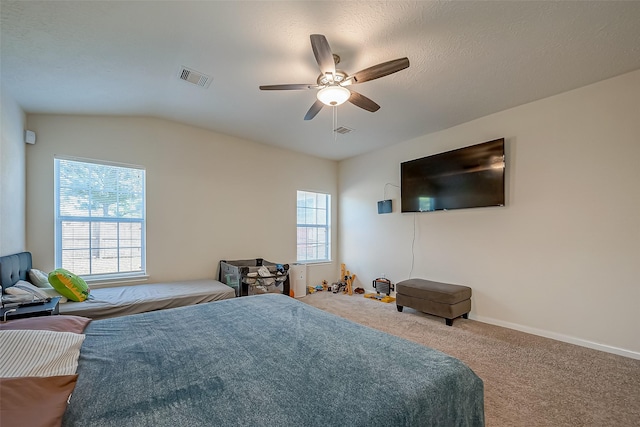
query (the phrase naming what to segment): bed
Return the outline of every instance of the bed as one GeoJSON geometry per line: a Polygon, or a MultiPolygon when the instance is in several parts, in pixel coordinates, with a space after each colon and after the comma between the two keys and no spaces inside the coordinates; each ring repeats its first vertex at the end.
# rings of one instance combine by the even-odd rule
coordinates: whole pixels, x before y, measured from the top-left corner
{"type": "Polygon", "coordinates": [[[171,283],[160,283],[92,289],[90,295],[90,299],[80,302],[69,301],[59,306],[60,314],[74,315],[88,317],[94,319],[101,319],[165,309],[211,302],[236,297],[234,289],[216,280],[208,279],[201,280],[190,280],[171,283]]]}
{"type": "MultiPolygon", "coordinates": [[[[81,316],[95,319],[100,319],[191,305],[222,300],[236,297],[234,289],[216,280],[210,279],[186,280],[169,283],[157,283],[92,289],[88,300],[81,302],[70,301],[59,305],[59,313],[64,314],[81,316]]],[[[3,290],[21,280],[29,281],[28,272],[32,267],[32,258],[30,252],[24,252],[16,254],[0,257],[0,279],[3,290]]]]}
{"type": "Polygon", "coordinates": [[[435,350],[352,322],[283,295],[265,294],[90,322],[86,327],[77,365],[77,381],[62,421],[65,426],[250,426],[484,426],[483,381],[461,361],[435,350]],[[388,362],[386,368],[375,368],[380,361],[388,362]]]}
{"type": "MultiPolygon", "coordinates": [[[[483,381],[459,360],[438,351],[343,319],[281,294],[265,294],[97,320],[65,315],[13,320],[0,325],[0,339],[6,335],[2,329],[21,329],[22,322],[37,322],[54,332],[66,332],[58,324],[69,321],[83,324],[82,330],[71,331],[82,336],[81,347],[77,353],[77,371],[44,378],[25,378],[35,383],[22,384],[23,378],[0,378],[3,421],[13,413],[20,421],[28,414],[34,417],[59,417],[58,425],[69,426],[245,426],[484,426],[483,381]],[[20,396],[26,396],[35,407],[30,411],[20,396]],[[37,381],[51,380],[46,387],[37,381]]],[[[30,255],[0,257],[0,274],[3,286],[24,277],[30,266],[30,255]]],[[[14,346],[3,344],[0,348],[0,360],[20,360],[24,358],[1,355],[14,346]]],[[[50,350],[41,350],[38,354],[47,355],[50,350]]]]}

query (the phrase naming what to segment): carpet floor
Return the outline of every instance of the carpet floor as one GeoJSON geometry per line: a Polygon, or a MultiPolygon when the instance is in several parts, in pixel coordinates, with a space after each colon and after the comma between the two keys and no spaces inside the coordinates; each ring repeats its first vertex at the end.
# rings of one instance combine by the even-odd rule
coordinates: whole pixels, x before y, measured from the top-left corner
{"type": "MultiPolygon", "coordinates": [[[[319,292],[303,297],[300,301],[356,322],[442,351],[463,361],[484,381],[486,426],[555,426],[640,426],[640,361],[468,319],[456,319],[452,327],[445,326],[444,319],[425,314],[406,307],[402,313],[398,312],[394,303],[383,303],[359,296],[319,292]]],[[[376,361],[361,361],[373,365],[376,361]]]]}

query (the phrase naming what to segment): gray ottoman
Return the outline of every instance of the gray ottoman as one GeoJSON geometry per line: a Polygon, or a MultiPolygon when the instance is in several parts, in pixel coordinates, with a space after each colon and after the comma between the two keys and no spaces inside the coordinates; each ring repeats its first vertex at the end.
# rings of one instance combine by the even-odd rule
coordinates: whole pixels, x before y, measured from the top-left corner
{"type": "Polygon", "coordinates": [[[444,317],[448,326],[453,325],[453,319],[461,316],[466,319],[471,309],[471,296],[472,292],[470,287],[443,283],[420,279],[410,279],[396,283],[396,300],[397,310],[402,312],[404,306],[429,314],[444,317]]]}

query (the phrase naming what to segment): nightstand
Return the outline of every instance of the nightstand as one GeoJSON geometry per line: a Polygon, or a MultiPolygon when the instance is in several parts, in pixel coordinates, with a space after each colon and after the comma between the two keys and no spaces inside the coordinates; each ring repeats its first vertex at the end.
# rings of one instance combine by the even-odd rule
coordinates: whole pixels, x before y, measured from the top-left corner
{"type": "Polygon", "coordinates": [[[33,317],[55,315],[59,314],[59,303],[60,297],[53,297],[50,301],[43,304],[37,304],[37,305],[9,307],[0,308],[0,320],[5,320],[5,313],[6,315],[6,320],[11,320],[15,319],[33,317]]]}

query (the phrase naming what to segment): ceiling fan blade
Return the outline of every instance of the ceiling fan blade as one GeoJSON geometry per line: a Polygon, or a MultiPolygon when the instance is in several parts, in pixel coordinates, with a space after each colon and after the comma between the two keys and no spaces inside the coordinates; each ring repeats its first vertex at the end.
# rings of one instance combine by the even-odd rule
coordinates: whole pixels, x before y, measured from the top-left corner
{"type": "Polygon", "coordinates": [[[350,78],[354,83],[361,83],[383,77],[409,67],[409,61],[407,57],[398,59],[378,64],[353,74],[350,78]]]}
{"type": "Polygon", "coordinates": [[[282,84],[280,85],[265,85],[259,86],[259,90],[300,90],[316,88],[319,86],[311,84],[282,84]]]}
{"type": "Polygon", "coordinates": [[[321,101],[317,100],[316,101],[311,107],[306,114],[304,118],[304,120],[310,120],[314,118],[323,107],[324,105],[321,101]]]}
{"type": "Polygon", "coordinates": [[[310,37],[312,48],[317,62],[323,75],[327,73],[335,74],[335,64],[332,52],[325,36],[318,34],[312,34],[310,37]]]}
{"type": "Polygon", "coordinates": [[[379,105],[370,99],[350,89],[351,93],[350,97],[348,101],[357,106],[361,108],[371,112],[375,112],[380,109],[379,105]]]}

